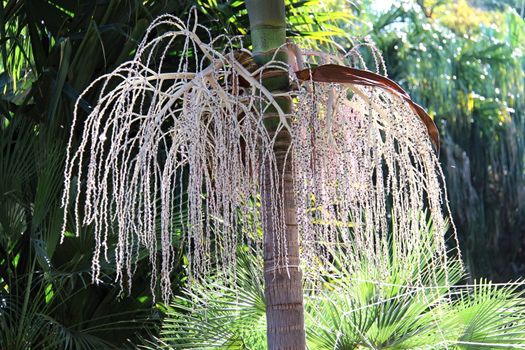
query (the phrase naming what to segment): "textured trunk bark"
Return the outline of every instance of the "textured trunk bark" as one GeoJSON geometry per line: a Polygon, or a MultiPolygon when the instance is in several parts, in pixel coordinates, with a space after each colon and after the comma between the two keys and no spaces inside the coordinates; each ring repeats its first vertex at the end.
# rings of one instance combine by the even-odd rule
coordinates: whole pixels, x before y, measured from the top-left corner
{"type": "MultiPolygon", "coordinates": [[[[306,349],[304,318],[302,273],[299,267],[299,242],[295,201],[293,187],[293,176],[291,160],[291,154],[286,155],[291,144],[291,137],[288,131],[280,131],[276,139],[274,150],[277,162],[276,169],[266,168],[261,197],[265,209],[263,218],[265,230],[264,235],[264,269],[268,350],[302,350],[306,349]],[[277,265],[276,246],[276,229],[273,225],[271,206],[272,196],[270,182],[276,171],[279,176],[282,187],[278,188],[284,196],[283,207],[278,209],[284,214],[286,231],[286,259],[288,267],[277,265]]],[[[274,50],[284,44],[286,39],[285,9],[284,0],[247,0],[246,5],[248,10],[253,47],[254,57],[259,64],[263,64],[271,58],[274,50]]],[[[265,124],[271,136],[275,131],[275,127],[279,122],[279,117],[270,111],[264,116],[265,124]]],[[[281,91],[289,89],[289,82],[287,76],[280,81],[272,79],[271,86],[262,81],[271,91],[281,91]]],[[[283,99],[278,102],[286,113],[291,110],[291,100],[283,99]]],[[[287,57],[283,52],[276,58],[285,62],[287,57]]]]}
{"type": "MultiPolygon", "coordinates": [[[[302,272],[298,267],[299,263],[299,242],[293,186],[293,177],[289,155],[286,164],[284,159],[290,142],[290,135],[286,132],[280,132],[274,149],[280,174],[284,173],[283,186],[282,190],[284,195],[284,208],[280,208],[284,213],[286,229],[286,254],[288,269],[284,266],[276,266],[277,257],[273,255],[277,252],[274,246],[276,239],[270,210],[265,210],[265,218],[266,225],[264,252],[264,270],[267,328],[268,349],[272,350],[277,349],[302,350],[306,348],[305,339],[302,272]]],[[[263,205],[269,207],[270,195],[268,190],[263,195],[263,205]]]]}

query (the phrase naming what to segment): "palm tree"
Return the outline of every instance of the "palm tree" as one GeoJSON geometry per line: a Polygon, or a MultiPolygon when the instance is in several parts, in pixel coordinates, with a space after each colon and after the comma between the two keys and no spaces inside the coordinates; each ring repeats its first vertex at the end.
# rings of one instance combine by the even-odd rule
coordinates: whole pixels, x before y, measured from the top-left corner
{"type": "MultiPolygon", "coordinates": [[[[150,251],[153,287],[160,284],[164,301],[171,297],[170,273],[172,269],[176,208],[188,207],[187,218],[181,229],[187,242],[187,266],[191,278],[197,280],[219,268],[234,276],[237,245],[242,241],[263,251],[267,316],[268,349],[305,349],[302,268],[308,280],[320,278],[318,272],[308,269],[315,260],[328,264],[334,259],[328,246],[359,247],[359,251],[374,257],[377,267],[388,273],[390,253],[402,261],[410,261],[412,251],[435,245],[432,266],[448,266],[444,238],[446,215],[440,208],[446,197],[440,190],[443,178],[435,152],[439,145],[437,131],[430,117],[396,83],[379,74],[341,65],[346,59],[339,54],[302,50],[285,40],[284,1],[247,1],[252,33],[253,51],[247,50],[240,38],[210,37],[208,29],[191,16],[186,22],[169,15],[159,17],[148,29],[132,60],[93,82],[79,98],[74,111],[73,130],[81,129],[81,142],[76,148],[71,135],[66,159],[64,207],[76,217],[76,229],[64,220],[63,232],[77,230],[83,225],[92,225],[95,238],[93,281],[98,283],[102,266],[114,253],[117,281],[123,286],[131,279],[141,248],[150,251]],[[420,213],[424,206],[437,229],[432,243],[416,234],[429,219],[420,213]],[[93,107],[84,101],[96,85],[98,100],[93,107]],[[109,249],[108,238],[116,231],[116,250],[109,249]],[[263,234],[257,224],[260,218],[263,234]]],[[[356,66],[367,68],[360,49],[371,44],[357,41],[347,56],[356,66]]],[[[350,255],[344,267],[353,270],[360,264],[358,257],[350,255]]],[[[383,67],[380,55],[372,48],[370,54],[375,60],[378,72],[383,67]]]]}

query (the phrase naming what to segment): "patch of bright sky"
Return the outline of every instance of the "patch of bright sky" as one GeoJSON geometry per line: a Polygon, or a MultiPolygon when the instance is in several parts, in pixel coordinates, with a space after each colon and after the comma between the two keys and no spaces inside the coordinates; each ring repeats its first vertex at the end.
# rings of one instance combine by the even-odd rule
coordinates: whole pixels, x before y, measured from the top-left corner
{"type": "MultiPolygon", "coordinates": [[[[413,1],[405,0],[370,0],[369,5],[370,3],[370,8],[374,11],[377,16],[383,13],[388,11],[394,7],[405,7],[414,6],[413,1]]],[[[391,31],[395,31],[402,39],[404,42],[403,37],[404,33],[403,28],[406,28],[406,23],[402,21],[395,21],[387,26],[391,31]]],[[[372,26],[372,23],[369,24],[372,26]]]]}
{"type": "Polygon", "coordinates": [[[379,13],[389,10],[396,1],[394,0],[373,0],[371,3],[371,8],[379,13]]]}

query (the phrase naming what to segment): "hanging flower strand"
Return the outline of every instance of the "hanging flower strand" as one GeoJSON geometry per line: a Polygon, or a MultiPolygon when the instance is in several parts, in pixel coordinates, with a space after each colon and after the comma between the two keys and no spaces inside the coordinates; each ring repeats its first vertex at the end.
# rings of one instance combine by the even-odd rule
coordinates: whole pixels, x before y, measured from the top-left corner
{"type": "Polygon", "coordinates": [[[152,289],[159,283],[165,302],[171,297],[170,274],[174,265],[175,225],[180,226],[185,240],[189,271],[194,279],[220,269],[228,274],[234,268],[238,243],[249,243],[261,250],[262,238],[256,232],[261,208],[256,204],[263,185],[268,186],[270,223],[262,222],[262,233],[272,224],[274,231],[276,266],[288,266],[281,174],[276,171],[275,138],[264,126],[264,114],[271,105],[280,118],[277,131],[287,129],[293,141],[285,159],[292,168],[303,262],[328,262],[332,249],[350,248],[360,254],[348,256],[347,266],[352,269],[364,256],[388,272],[391,251],[402,261],[412,259],[420,249],[436,250],[434,265],[446,266],[446,247],[444,239],[448,215],[441,209],[448,206],[442,187],[443,177],[435,152],[439,145],[437,130],[429,116],[396,84],[377,74],[333,64],[315,67],[311,56],[303,56],[297,48],[288,50],[294,67],[306,69],[291,75],[294,91],[279,93],[294,101],[291,114],[286,114],[262,83],[263,75],[273,71],[288,75],[288,67],[273,61],[260,68],[249,68],[250,51],[243,49],[241,39],[198,37],[197,30],[207,32],[194,18],[187,23],[166,14],[151,24],[133,59],[92,83],[78,99],[99,90],[97,104],[83,118],[79,102],[75,105],[73,129],[82,131],[78,147],[72,149],[76,139],[73,132],[68,144],[65,175],[63,240],[69,212],[75,217],[77,235],[82,225],[91,225],[94,231],[95,248],[92,266],[94,282],[100,281],[102,260],[115,261],[118,282],[131,288],[131,277],[142,249],[147,249],[152,269],[152,289]],[[178,47],[182,44],[175,70],[167,72],[169,51],[178,47]],[[431,239],[421,234],[427,227],[430,218],[435,228],[431,239]],[[110,234],[116,237],[114,252],[108,242],[110,234]]]}

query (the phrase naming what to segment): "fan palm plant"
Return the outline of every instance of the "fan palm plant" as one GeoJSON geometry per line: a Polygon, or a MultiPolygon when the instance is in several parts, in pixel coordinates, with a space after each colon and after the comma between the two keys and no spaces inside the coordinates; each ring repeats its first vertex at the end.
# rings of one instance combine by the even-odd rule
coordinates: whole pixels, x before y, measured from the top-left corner
{"type": "MultiPolygon", "coordinates": [[[[420,251],[408,265],[392,258],[388,276],[363,254],[361,267],[355,271],[339,270],[337,261],[346,259],[348,252],[339,251],[333,264],[325,274],[326,278],[322,285],[305,289],[306,333],[308,349],[494,349],[498,348],[517,349],[525,347],[525,317],[525,299],[517,284],[498,286],[484,280],[472,285],[459,285],[465,276],[459,260],[451,260],[447,270],[433,271],[432,252],[420,251]]],[[[149,349],[266,349],[264,292],[260,267],[262,263],[253,253],[241,252],[235,286],[225,286],[223,276],[214,276],[201,285],[186,290],[184,295],[174,298],[170,305],[161,307],[166,314],[158,339],[142,347],[149,349]]]]}
{"type": "Polygon", "coordinates": [[[114,348],[121,339],[109,338],[108,334],[117,330],[129,336],[138,329],[151,327],[154,316],[148,308],[132,302],[132,298],[117,303],[113,300],[119,292],[118,288],[108,285],[98,288],[88,287],[89,273],[89,255],[83,254],[92,250],[89,240],[72,242],[68,240],[63,246],[58,246],[62,214],[58,202],[62,186],[63,151],[47,137],[46,130],[41,129],[37,132],[34,124],[24,119],[4,118],[0,131],[0,318],[0,348],[8,350],[25,349],[95,349],[114,348]]]}

